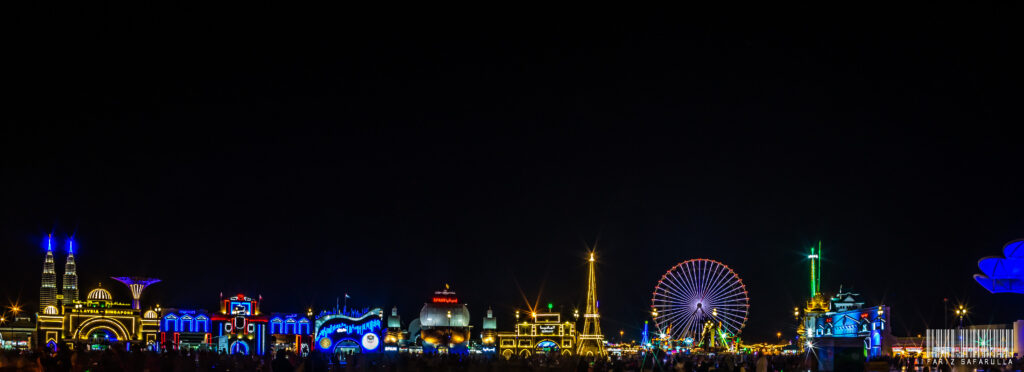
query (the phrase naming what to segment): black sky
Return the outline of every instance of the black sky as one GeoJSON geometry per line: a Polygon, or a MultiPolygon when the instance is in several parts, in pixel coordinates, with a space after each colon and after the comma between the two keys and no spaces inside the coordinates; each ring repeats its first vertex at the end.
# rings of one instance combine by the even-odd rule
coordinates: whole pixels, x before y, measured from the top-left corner
{"type": "Polygon", "coordinates": [[[398,306],[410,320],[431,292],[450,282],[469,305],[476,323],[490,305],[506,328],[513,308],[525,306],[519,291],[569,309],[584,302],[586,244],[598,243],[598,283],[605,330],[639,333],[656,279],[676,262],[702,256],[730,264],[747,283],[752,303],[746,338],[763,339],[793,328],[791,313],[808,292],[804,248],[822,239],[826,257],[823,287],[833,293],[840,284],[893,307],[897,334],[917,333],[942,322],[942,298],[970,303],[974,323],[1005,322],[1024,316],[1022,296],[990,295],[972,281],[980,257],[999,254],[1003,242],[1023,237],[1021,75],[1019,7],[829,10],[759,8],[737,13],[663,12],[657,17],[530,15],[414,16],[343,10],[251,8],[129,9],[109,7],[33,9],[15,17],[6,49],[8,98],[0,154],[0,245],[3,251],[2,290],[9,300],[36,301],[44,234],[76,235],[83,288],[116,274],[162,277],[145,299],[166,306],[214,308],[219,291],[264,295],[264,310],[301,312],[306,306],[329,307],[346,291],[358,306],[398,306]]]}

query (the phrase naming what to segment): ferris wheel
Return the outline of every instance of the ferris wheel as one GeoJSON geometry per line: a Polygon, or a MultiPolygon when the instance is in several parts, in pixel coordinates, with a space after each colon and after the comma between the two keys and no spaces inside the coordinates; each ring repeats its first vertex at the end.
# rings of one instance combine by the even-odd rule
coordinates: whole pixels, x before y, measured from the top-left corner
{"type": "Polygon", "coordinates": [[[749,307],[749,300],[745,286],[739,276],[729,267],[717,261],[708,259],[692,259],[676,265],[667,271],[658,282],[652,295],[652,314],[660,332],[672,339],[682,339],[686,337],[697,337],[701,334],[706,322],[710,320],[717,327],[720,321],[721,330],[733,335],[738,334],[745,324],[749,307]]]}

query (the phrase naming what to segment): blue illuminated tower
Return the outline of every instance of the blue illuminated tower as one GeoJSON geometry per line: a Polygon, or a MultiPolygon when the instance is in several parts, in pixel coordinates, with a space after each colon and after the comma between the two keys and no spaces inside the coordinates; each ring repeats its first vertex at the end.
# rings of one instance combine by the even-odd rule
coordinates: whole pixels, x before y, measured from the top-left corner
{"type": "Polygon", "coordinates": [[[62,284],[63,290],[63,304],[71,304],[79,299],[78,279],[76,269],[76,265],[74,255],[74,244],[73,240],[69,240],[68,245],[68,252],[62,284]]]}
{"type": "Polygon", "coordinates": [[[132,304],[132,308],[136,310],[140,310],[140,300],[143,290],[150,285],[161,281],[159,280],[161,279],[141,277],[113,277],[111,278],[124,284],[130,288],[133,297],[132,304]]]}
{"type": "Polygon", "coordinates": [[[40,296],[40,312],[46,313],[46,308],[50,306],[56,307],[57,303],[56,296],[57,288],[52,245],[52,234],[47,236],[46,247],[46,253],[41,281],[40,296]]]}
{"type": "Polygon", "coordinates": [[[640,342],[641,346],[645,346],[650,343],[648,331],[648,321],[645,320],[644,327],[642,334],[642,338],[640,342]]]}

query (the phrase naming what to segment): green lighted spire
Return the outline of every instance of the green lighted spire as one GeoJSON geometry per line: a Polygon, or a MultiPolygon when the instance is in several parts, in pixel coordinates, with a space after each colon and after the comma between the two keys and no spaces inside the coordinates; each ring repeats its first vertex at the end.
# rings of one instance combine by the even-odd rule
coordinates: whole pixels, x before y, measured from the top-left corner
{"type": "Polygon", "coordinates": [[[816,253],[814,245],[811,248],[810,255],[808,255],[810,262],[810,286],[812,299],[820,292],[821,263],[819,262],[821,254],[821,242],[819,239],[819,242],[816,253]]]}

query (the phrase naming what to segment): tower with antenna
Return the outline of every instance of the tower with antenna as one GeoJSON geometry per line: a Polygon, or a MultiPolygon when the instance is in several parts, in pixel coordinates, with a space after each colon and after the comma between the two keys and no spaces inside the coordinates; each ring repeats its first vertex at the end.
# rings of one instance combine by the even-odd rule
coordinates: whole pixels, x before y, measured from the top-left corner
{"type": "Polygon", "coordinates": [[[600,329],[598,308],[596,296],[595,259],[592,251],[589,258],[588,283],[586,309],[584,315],[584,325],[578,336],[577,345],[577,355],[584,356],[602,356],[606,355],[603,336],[600,329]]]}
{"type": "Polygon", "coordinates": [[[46,242],[46,252],[43,271],[41,279],[40,296],[39,304],[41,313],[46,313],[48,307],[53,306],[55,309],[57,305],[56,293],[57,295],[57,287],[52,244],[52,234],[48,234],[46,242]]]}
{"type": "Polygon", "coordinates": [[[143,277],[110,277],[124,284],[130,288],[133,300],[132,301],[132,309],[137,310],[141,309],[140,301],[143,290],[150,285],[160,282],[160,279],[143,277]]]}
{"type": "Polygon", "coordinates": [[[63,304],[71,304],[80,299],[79,297],[78,279],[74,254],[74,240],[68,240],[68,252],[62,284],[63,294],[63,304]]]}

